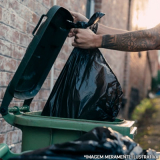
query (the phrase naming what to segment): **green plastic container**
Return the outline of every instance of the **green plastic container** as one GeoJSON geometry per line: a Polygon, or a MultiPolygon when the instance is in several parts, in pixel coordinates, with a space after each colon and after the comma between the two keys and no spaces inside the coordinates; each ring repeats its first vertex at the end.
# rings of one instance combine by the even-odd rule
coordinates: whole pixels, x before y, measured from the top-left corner
{"type": "Polygon", "coordinates": [[[52,144],[60,143],[69,141],[77,139],[83,134],[87,132],[96,127],[110,127],[114,130],[115,130],[124,135],[131,137],[129,138],[133,138],[135,133],[136,128],[134,126],[133,128],[134,121],[129,121],[117,119],[116,120],[115,122],[96,121],[80,119],[59,118],[55,117],[44,117],[40,116],[41,112],[30,112],[28,113],[23,113],[25,114],[15,116],[14,122],[22,131],[23,132],[22,136],[22,151],[33,150],[51,145],[52,144]]]}
{"type": "MultiPolygon", "coordinates": [[[[32,150],[34,150],[46,147],[52,144],[55,144],[74,140],[78,138],[83,134],[87,132],[96,127],[111,127],[112,129],[117,131],[122,134],[131,138],[133,138],[136,133],[137,128],[133,127],[134,121],[130,121],[117,119],[114,122],[96,121],[80,119],[59,118],[55,117],[49,117],[41,116],[41,112],[25,112],[27,113],[17,114],[18,115],[7,114],[4,118],[6,121],[22,130],[22,152],[32,150]]],[[[12,155],[8,150],[6,153],[7,157],[10,156],[14,156],[18,154],[14,154],[12,155]]]]}
{"type": "MultiPolygon", "coordinates": [[[[73,119],[41,116],[41,111],[37,112],[30,112],[29,107],[33,99],[40,89],[57,57],[70,30],[67,25],[67,20],[73,21],[71,14],[63,8],[58,6],[54,6],[49,10],[47,14],[42,16],[36,27],[33,32],[33,39],[28,47],[26,52],[16,72],[7,89],[5,94],[0,108],[0,112],[5,120],[10,124],[17,127],[22,130],[22,152],[32,150],[43,148],[53,144],[65,142],[77,139],[83,134],[87,132],[96,127],[110,127],[115,130],[122,134],[133,138],[136,133],[137,128],[133,126],[135,121],[129,121],[117,119],[113,122],[100,121],[96,121],[80,119],[73,119]],[[8,109],[8,107],[13,98],[14,97],[18,99],[24,100],[23,106],[16,106],[8,109]],[[48,18],[40,25],[43,18],[44,17],[48,18]],[[37,28],[39,30],[36,32],[37,28]]],[[[11,157],[18,155],[9,151],[8,147],[4,144],[0,144],[0,158],[6,160],[11,157]]]]}

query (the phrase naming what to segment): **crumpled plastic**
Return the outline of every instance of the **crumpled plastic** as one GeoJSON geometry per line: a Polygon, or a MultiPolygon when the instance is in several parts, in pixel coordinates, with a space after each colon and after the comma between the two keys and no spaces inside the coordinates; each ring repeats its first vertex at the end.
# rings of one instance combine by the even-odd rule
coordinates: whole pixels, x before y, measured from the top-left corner
{"type": "Polygon", "coordinates": [[[94,159],[98,159],[107,160],[112,159],[116,160],[121,159],[130,160],[134,160],[139,158],[143,160],[145,157],[150,156],[146,159],[150,160],[154,160],[156,159],[158,155],[157,155],[156,151],[150,149],[148,150],[143,150],[140,146],[127,136],[123,136],[110,128],[97,127],[89,132],[88,132],[82,136],[82,137],[77,140],[60,144],[51,145],[51,146],[46,148],[35,151],[21,155],[21,156],[17,157],[17,159],[31,160],[43,159],[52,160],[56,159],[63,160],[75,160],[94,159]]]}
{"type": "MultiPolygon", "coordinates": [[[[115,75],[105,60],[99,49],[86,49],[74,48],[63,69],[55,84],[50,96],[42,112],[42,116],[50,116],[67,118],[82,119],[94,120],[105,121],[103,120],[110,121],[114,121],[118,114],[121,107],[122,101],[122,95],[123,95],[121,87],[115,75]]],[[[98,15],[92,16],[90,22],[94,23],[98,16],[102,17],[102,14],[98,13],[98,15]]],[[[85,24],[80,27],[86,26],[85,24]]]]}
{"type": "Polygon", "coordinates": [[[67,24],[69,28],[83,28],[84,29],[92,25],[93,24],[97,23],[98,22],[100,18],[102,18],[105,14],[100,12],[96,12],[96,14],[95,12],[91,18],[90,18],[88,22],[79,21],[76,23],[72,22],[68,20],[67,19],[67,24]]]}
{"type": "Polygon", "coordinates": [[[121,107],[122,93],[121,87],[116,77],[112,71],[102,55],[98,49],[88,50],[81,49],[75,48],[72,52],[61,73],[46,104],[43,110],[42,115],[47,116],[61,117],[70,118],[84,119],[95,120],[109,120],[111,121],[115,119],[121,107]]]}

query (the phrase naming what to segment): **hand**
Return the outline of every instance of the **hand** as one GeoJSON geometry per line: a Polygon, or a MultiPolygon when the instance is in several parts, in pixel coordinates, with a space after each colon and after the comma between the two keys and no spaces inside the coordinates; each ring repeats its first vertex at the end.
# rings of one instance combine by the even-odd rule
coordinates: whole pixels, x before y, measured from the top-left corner
{"type": "MultiPolygon", "coordinates": [[[[79,21],[89,22],[88,21],[88,19],[86,17],[79,13],[70,11],[71,15],[73,16],[74,22],[75,23],[79,21]]],[[[74,33],[73,30],[75,29],[71,29],[68,35],[68,37],[72,37],[76,35],[74,33]]]]}
{"type": "Polygon", "coordinates": [[[93,33],[90,29],[74,29],[75,38],[73,44],[72,42],[72,46],[81,48],[86,49],[98,48],[101,47],[102,41],[102,37],[101,35],[97,35],[93,33]]]}
{"type": "Polygon", "coordinates": [[[88,19],[83,15],[79,13],[70,11],[71,15],[73,16],[74,22],[75,23],[79,21],[89,22],[88,21],[88,19]]]}

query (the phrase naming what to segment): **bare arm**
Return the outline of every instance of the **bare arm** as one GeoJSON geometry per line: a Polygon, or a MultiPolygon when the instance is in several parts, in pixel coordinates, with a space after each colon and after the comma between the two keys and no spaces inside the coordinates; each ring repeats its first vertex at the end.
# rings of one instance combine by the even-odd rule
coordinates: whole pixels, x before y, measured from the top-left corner
{"type": "MultiPolygon", "coordinates": [[[[128,32],[127,30],[123,30],[114,28],[108,27],[99,23],[98,24],[97,34],[96,32],[97,35],[112,34],[119,34],[128,32]]],[[[78,21],[83,21],[87,22],[88,20],[86,17],[81,14],[76,12],[70,11],[71,15],[73,16],[74,22],[75,23],[78,21]]],[[[75,29],[71,29],[70,33],[69,33],[68,37],[72,37],[76,35],[74,34],[73,30],[75,29]]]]}
{"type": "Polygon", "coordinates": [[[124,30],[113,28],[108,27],[103,25],[99,23],[98,24],[98,29],[96,34],[99,35],[111,34],[109,35],[114,34],[120,34],[128,32],[127,30],[124,30]]]}
{"type": "Polygon", "coordinates": [[[109,35],[109,34],[102,36],[102,39],[101,44],[99,47],[111,49],[123,51],[136,51],[134,52],[138,51],[151,50],[160,49],[160,24],[155,27],[147,30],[143,30],[131,32],[129,32],[122,34],[109,35]]]}
{"type": "MultiPolygon", "coordinates": [[[[133,51],[131,52],[160,49],[160,24],[153,28],[152,29],[130,32],[126,30],[121,30],[113,28],[108,27],[101,24],[99,24],[97,34],[94,34],[93,32],[88,29],[75,29],[70,32],[69,37],[75,36],[74,42],[72,44],[73,46],[87,49],[90,48],[104,48],[117,50],[126,51],[133,51]]],[[[71,12],[71,13],[74,18],[75,22],[78,20],[79,21],[88,21],[88,19],[79,13],[71,12]]]]}

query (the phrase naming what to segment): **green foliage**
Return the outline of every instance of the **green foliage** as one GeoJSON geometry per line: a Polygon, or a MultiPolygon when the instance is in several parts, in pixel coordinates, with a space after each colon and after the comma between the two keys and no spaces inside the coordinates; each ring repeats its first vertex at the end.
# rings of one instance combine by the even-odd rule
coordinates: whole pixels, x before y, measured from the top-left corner
{"type": "Polygon", "coordinates": [[[159,98],[150,99],[146,99],[142,100],[140,105],[138,105],[133,114],[133,118],[138,120],[136,125],[138,128],[138,133],[135,137],[134,141],[140,144],[140,146],[144,149],[152,148],[158,151],[160,150],[160,145],[159,140],[160,134],[159,130],[160,126],[160,98],[158,97],[159,98]]]}
{"type": "Polygon", "coordinates": [[[149,99],[143,99],[138,106],[137,105],[132,114],[132,119],[135,120],[140,120],[140,119],[146,111],[146,110],[151,109],[152,109],[152,105],[153,107],[151,100],[149,99]]]}

